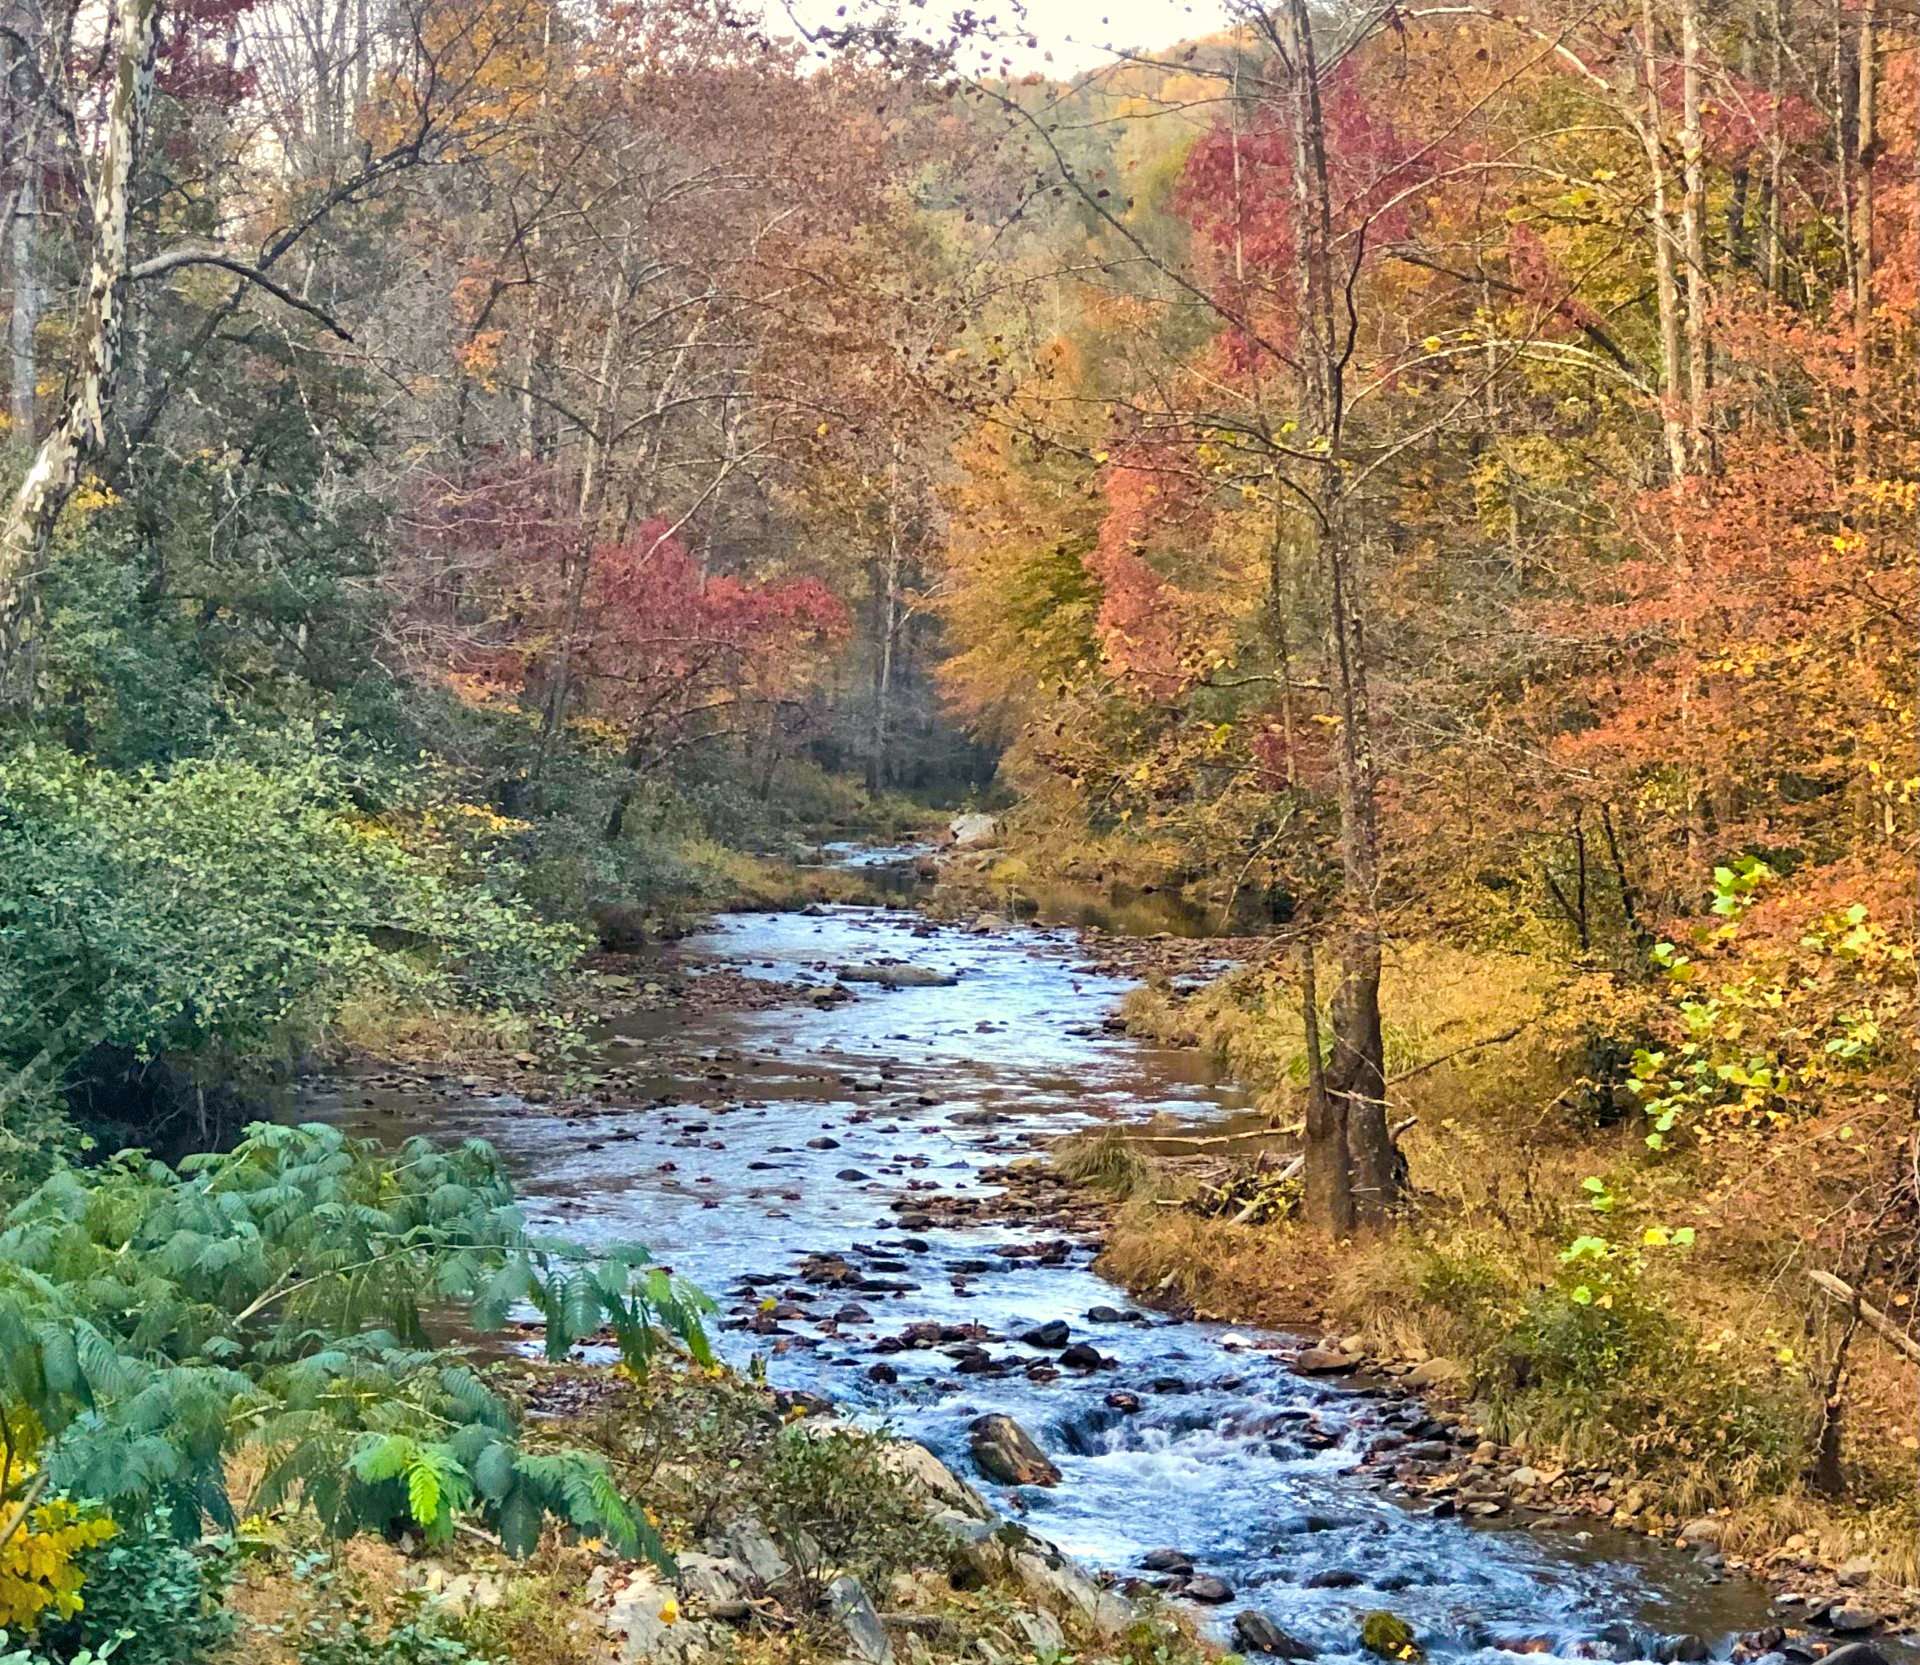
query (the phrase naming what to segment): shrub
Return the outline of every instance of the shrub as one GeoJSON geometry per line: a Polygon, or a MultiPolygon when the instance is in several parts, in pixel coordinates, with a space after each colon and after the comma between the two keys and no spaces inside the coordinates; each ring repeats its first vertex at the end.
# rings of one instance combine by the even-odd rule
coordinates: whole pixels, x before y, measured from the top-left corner
{"type": "Polygon", "coordinates": [[[65,1663],[91,1653],[110,1654],[117,1665],[195,1665],[212,1655],[233,1631],[234,1619],[221,1605],[231,1565],[228,1558],[212,1548],[197,1551],[176,1541],[163,1518],[151,1513],[79,1557],[77,1565],[84,1595],[83,1607],[71,1617],[42,1627],[36,1643],[52,1658],[65,1663]]]}
{"type": "Polygon", "coordinates": [[[540,1310],[552,1357],[608,1326],[630,1368],[642,1369],[671,1330],[702,1363],[710,1360],[699,1318],[711,1305],[629,1244],[595,1259],[567,1244],[527,1236],[494,1152],[475,1140],[450,1153],[414,1140],[393,1155],[327,1127],[256,1127],[232,1154],[192,1159],[179,1170],[129,1154],[91,1175],[63,1172],[0,1218],[0,1409],[12,1426],[45,1431],[28,1459],[0,1475],[0,1511],[49,1495],[103,1500],[121,1511],[162,1504],[177,1535],[194,1536],[207,1516],[230,1525],[226,1460],[240,1446],[261,1450],[267,1469],[252,1503],[261,1512],[301,1498],[335,1534],[413,1526],[438,1543],[466,1510],[489,1522],[512,1553],[529,1553],[549,1517],[665,1561],[657,1536],[594,1455],[524,1441],[515,1413],[456,1350],[427,1345],[423,1315],[430,1305],[462,1304],[476,1329],[498,1328],[517,1303],[540,1310]]]}
{"type": "Polygon", "coordinates": [[[9,1094],[63,1079],[83,1059],[209,1058],[286,1050],[290,1034],[356,989],[378,989],[414,1000],[479,1005],[536,998],[581,945],[574,933],[543,924],[506,895],[518,873],[485,812],[452,810],[373,817],[355,806],[345,765],[321,752],[263,763],[228,755],[124,773],[99,768],[58,747],[29,744],[0,759],[0,1068],[18,1072],[9,1094]]]}
{"type": "Polygon", "coordinates": [[[314,1620],[297,1640],[297,1655],[302,1665],[469,1665],[481,1659],[464,1640],[423,1619],[413,1619],[381,1631],[366,1618],[358,1615],[343,1621],[314,1620]]]}
{"type": "Polygon", "coordinates": [[[881,1588],[897,1570],[940,1558],[943,1539],[906,1483],[881,1457],[883,1437],[845,1428],[813,1428],[803,1422],[784,1429],[771,1443],[759,1481],[758,1513],[793,1568],[806,1602],[817,1603],[835,1574],[849,1573],[870,1588],[881,1588]]]}

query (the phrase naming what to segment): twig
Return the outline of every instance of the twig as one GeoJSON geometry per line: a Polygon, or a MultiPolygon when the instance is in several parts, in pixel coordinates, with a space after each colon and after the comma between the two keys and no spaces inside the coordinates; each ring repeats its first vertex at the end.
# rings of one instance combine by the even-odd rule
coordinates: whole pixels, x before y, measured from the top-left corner
{"type": "MultiPolygon", "coordinates": [[[[1276,1176],[1272,1183],[1276,1185],[1286,1183],[1298,1175],[1304,1167],[1306,1158],[1304,1152],[1292,1159],[1276,1176]]],[[[1265,1199],[1257,1197],[1245,1206],[1229,1223],[1235,1225],[1249,1224],[1265,1199]]],[[[1390,1139],[1396,1140],[1416,1124],[1418,1116],[1410,1116],[1390,1128],[1390,1139]]]]}
{"type": "Polygon", "coordinates": [[[1834,1300],[1847,1306],[1872,1328],[1911,1360],[1920,1363],[1920,1343],[1886,1312],[1863,1299],[1854,1288],[1833,1274],[1809,1268],[1806,1275],[1815,1286],[1834,1300]]]}
{"type": "Polygon", "coordinates": [[[1504,1043],[1516,1038],[1532,1026],[1539,1019],[1529,1019],[1498,1034],[1469,1042],[1393,1076],[1386,1081],[1385,1086],[1395,1086],[1470,1052],[1504,1043]]]}

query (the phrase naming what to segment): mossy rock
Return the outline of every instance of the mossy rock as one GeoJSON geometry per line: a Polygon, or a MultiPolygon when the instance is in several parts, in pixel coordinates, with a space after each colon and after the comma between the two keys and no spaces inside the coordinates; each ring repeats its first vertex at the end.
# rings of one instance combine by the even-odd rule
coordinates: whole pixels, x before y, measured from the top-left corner
{"type": "Polygon", "coordinates": [[[1407,1662],[1422,1660],[1423,1655],[1412,1628],[1406,1621],[1387,1611],[1374,1611],[1363,1617],[1360,1634],[1361,1645],[1369,1652],[1384,1659],[1407,1662]]]}

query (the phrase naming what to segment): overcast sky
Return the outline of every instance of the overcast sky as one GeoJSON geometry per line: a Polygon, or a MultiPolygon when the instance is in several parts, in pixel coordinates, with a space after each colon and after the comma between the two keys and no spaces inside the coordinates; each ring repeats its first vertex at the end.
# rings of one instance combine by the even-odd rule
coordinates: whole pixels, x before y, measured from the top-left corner
{"type": "MultiPolygon", "coordinates": [[[[1222,0],[1025,0],[1025,25],[1036,41],[1035,50],[1013,47],[1007,54],[1016,70],[1071,75],[1106,61],[1109,46],[1159,48],[1220,28],[1224,16],[1222,0]]],[[[852,0],[764,0],[773,19],[780,20],[790,13],[808,26],[832,22],[844,3],[848,14],[858,9],[852,0]]],[[[977,13],[998,16],[1011,45],[1017,29],[1016,14],[1008,0],[974,0],[977,13]]],[[[963,0],[926,0],[919,8],[934,25],[957,9],[963,0]]]]}

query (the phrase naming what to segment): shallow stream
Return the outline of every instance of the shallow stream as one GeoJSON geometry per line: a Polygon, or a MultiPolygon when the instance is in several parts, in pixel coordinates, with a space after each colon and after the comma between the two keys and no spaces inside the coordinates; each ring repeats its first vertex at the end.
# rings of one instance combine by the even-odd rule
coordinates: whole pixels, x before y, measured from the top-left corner
{"type": "Polygon", "coordinates": [[[994,1253],[1033,1236],[1011,1228],[905,1228],[892,1203],[919,1193],[980,1190],[983,1170],[1031,1151],[1033,1139],[1101,1121],[1169,1115],[1201,1127],[1245,1109],[1195,1058],[1107,1032],[1101,1022],[1128,985],[1091,969],[1081,939],[1061,929],[937,927],[903,910],[729,915],[674,955],[674,976],[715,968],[829,990],[837,968],[895,961],[955,976],[951,986],[855,988],[851,1001],[797,999],[757,1011],[641,1012],[603,1035],[605,1059],[644,1071],[647,1088],[585,1117],[467,1092],[437,1104],[374,1090],[345,1092],[333,1112],[379,1136],[485,1137],[501,1150],[537,1223],[584,1239],[638,1240],[712,1293],[728,1318],[776,1300],[800,1311],[773,1336],[723,1328],[720,1340],[737,1359],[762,1352],[773,1385],[818,1393],[922,1440],[971,1479],[967,1425],[982,1412],[1007,1412],[1031,1430],[1064,1473],[1058,1487],[998,1494],[1037,1530],[1093,1565],[1133,1574],[1144,1552],[1173,1546],[1233,1587],[1234,1599],[1205,1616],[1224,1635],[1237,1608],[1252,1605],[1329,1656],[1354,1655],[1360,1616],[1385,1607],[1409,1620],[1432,1656],[1654,1658],[1675,1633],[1694,1633],[1724,1657],[1736,1633],[1768,1622],[1766,1593],[1680,1552],[1621,1534],[1438,1518],[1359,1468],[1360,1453],[1405,1407],[1381,1390],[1294,1374],[1268,1337],[1149,1314],[1098,1322],[1088,1312],[1135,1305],[1092,1271],[1084,1247],[1051,1264],[994,1253]],[[877,1341],[917,1321],[987,1326],[995,1356],[1052,1357],[1010,1338],[1055,1319],[1115,1363],[1050,1381],[959,1376],[948,1353],[911,1347],[884,1355],[898,1381],[873,1380],[877,1341]],[[864,1288],[822,1289],[796,1277],[806,1256],[837,1252],[859,1267],[864,1288]],[[1140,1398],[1132,1415],[1106,1403],[1116,1389],[1140,1398]]]}

